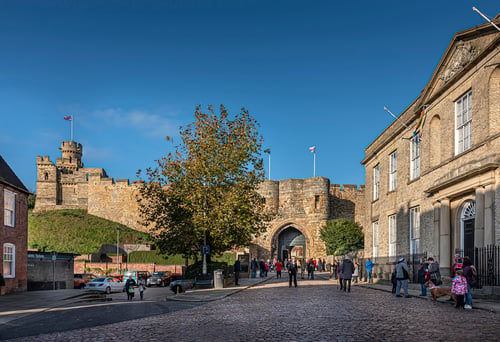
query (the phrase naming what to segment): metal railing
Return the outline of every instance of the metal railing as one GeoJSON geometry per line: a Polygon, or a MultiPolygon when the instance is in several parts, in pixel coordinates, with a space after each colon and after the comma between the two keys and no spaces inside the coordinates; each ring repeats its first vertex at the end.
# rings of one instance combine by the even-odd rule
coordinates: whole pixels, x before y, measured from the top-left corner
{"type": "Polygon", "coordinates": [[[464,250],[457,249],[455,252],[461,256],[469,256],[472,262],[476,268],[478,273],[478,277],[479,287],[486,286],[500,286],[500,245],[490,245],[483,247],[477,247],[464,250]]]}

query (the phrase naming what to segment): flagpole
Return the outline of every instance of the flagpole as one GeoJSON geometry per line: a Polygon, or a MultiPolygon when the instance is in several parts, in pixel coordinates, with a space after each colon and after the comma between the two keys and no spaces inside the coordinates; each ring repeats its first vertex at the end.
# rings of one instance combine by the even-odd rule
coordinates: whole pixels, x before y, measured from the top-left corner
{"type": "Polygon", "coordinates": [[[313,175],[315,178],[316,163],[316,154],[314,150],[314,159],[313,157],[314,161],[313,175]]]}
{"type": "Polygon", "coordinates": [[[487,17],[482,13],[475,7],[471,7],[473,8],[471,9],[479,14],[492,25],[499,31],[500,31],[500,28],[493,22],[487,17]]]}
{"type": "Polygon", "coordinates": [[[384,105],[384,110],[385,110],[399,122],[406,128],[409,130],[412,130],[409,127],[396,116],[386,107],[384,105]]]}
{"type": "Polygon", "coordinates": [[[269,166],[269,180],[271,180],[271,153],[268,154],[269,166]]]}
{"type": "Polygon", "coordinates": [[[71,141],[73,141],[73,129],[74,115],[72,115],[71,118],[71,141]]]}

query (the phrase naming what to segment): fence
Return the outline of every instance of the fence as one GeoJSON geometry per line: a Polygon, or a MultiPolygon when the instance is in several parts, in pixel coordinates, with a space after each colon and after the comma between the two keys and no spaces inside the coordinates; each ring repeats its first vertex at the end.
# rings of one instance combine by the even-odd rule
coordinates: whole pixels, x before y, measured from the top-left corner
{"type": "Polygon", "coordinates": [[[486,286],[500,286],[500,245],[490,245],[483,247],[477,247],[465,250],[456,250],[456,253],[463,257],[468,256],[470,257],[477,270],[478,274],[479,287],[486,286]]]}

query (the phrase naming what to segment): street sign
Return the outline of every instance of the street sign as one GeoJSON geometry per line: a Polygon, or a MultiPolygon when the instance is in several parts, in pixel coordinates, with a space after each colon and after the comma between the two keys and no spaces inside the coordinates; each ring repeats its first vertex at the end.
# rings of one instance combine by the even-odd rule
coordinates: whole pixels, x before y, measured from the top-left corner
{"type": "Polygon", "coordinates": [[[210,253],[210,246],[208,245],[202,245],[200,246],[201,254],[204,255],[209,255],[210,253]]]}

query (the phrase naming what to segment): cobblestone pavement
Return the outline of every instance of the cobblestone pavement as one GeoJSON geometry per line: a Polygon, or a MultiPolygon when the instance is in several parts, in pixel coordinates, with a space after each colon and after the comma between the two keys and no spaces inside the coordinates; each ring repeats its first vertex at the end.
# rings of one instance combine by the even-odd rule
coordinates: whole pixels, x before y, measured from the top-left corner
{"type": "Polygon", "coordinates": [[[500,337],[500,315],[480,310],[457,310],[452,305],[441,303],[436,305],[418,298],[397,298],[385,292],[354,286],[350,293],[340,292],[334,280],[300,280],[297,288],[289,288],[285,278],[283,281],[271,280],[228,297],[192,309],[130,321],[84,329],[74,330],[61,333],[47,334],[21,339],[25,341],[187,341],[416,341],[430,340],[435,341],[466,340],[498,341],[500,337]]]}

